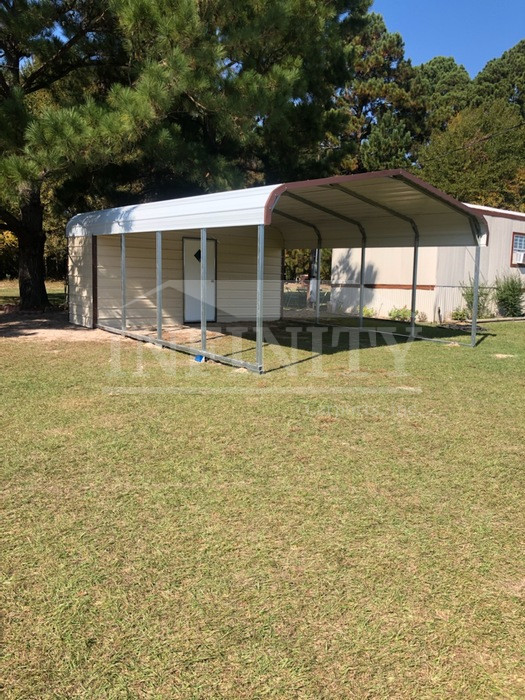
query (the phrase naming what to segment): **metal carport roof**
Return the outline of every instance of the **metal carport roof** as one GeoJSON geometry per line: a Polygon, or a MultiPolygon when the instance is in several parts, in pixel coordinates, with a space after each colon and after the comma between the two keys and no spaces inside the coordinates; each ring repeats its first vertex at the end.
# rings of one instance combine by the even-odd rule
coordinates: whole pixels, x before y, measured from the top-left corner
{"type": "Polygon", "coordinates": [[[480,245],[486,244],[487,224],[481,212],[461,203],[404,170],[391,170],[258,187],[118,208],[78,215],[69,221],[66,232],[68,236],[119,235],[121,243],[121,262],[122,328],[107,330],[194,354],[196,349],[169,343],[162,338],[162,233],[173,231],[200,230],[201,250],[200,270],[201,324],[201,348],[198,352],[205,357],[263,372],[264,245],[265,227],[275,227],[281,232],[283,248],[316,248],[317,272],[316,317],[319,321],[320,260],[321,248],[361,247],[359,329],[363,328],[364,271],[367,247],[413,247],[413,259],[410,338],[415,338],[418,253],[420,246],[476,246],[471,341],[475,346],[479,280],[480,245]],[[210,353],[206,347],[207,230],[232,229],[251,226],[257,238],[256,274],[256,363],[247,363],[210,353]],[[126,326],[126,240],[130,234],[155,232],[157,289],[157,339],[130,333],[126,326]]]}
{"type": "Polygon", "coordinates": [[[478,212],[454,199],[404,170],[398,169],[264,186],[116,208],[77,215],[67,225],[67,236],[76,236],[223,228],[264,225],[276,226],[282,233],[284,247],[318,247],[319,241],[327,248],[360,246],[365,233],[367,247],[411,246],[417,231],[420,246],[459,246],[483,244],[487,226],[484,217],[478,212]]]}

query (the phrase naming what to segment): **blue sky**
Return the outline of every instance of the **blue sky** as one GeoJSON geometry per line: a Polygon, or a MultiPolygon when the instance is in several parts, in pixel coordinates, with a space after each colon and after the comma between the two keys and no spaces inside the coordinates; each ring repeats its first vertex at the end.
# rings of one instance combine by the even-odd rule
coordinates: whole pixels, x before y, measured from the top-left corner
{"type": "Polygon", "coordinates": [[[463,64],[473,78],[491,58],[498,57],[525,37],[525,0],[375,0],[371,10],[383,15],[388,29],[401,33],[405,43],[405,54],[415,66],[438,55],[453,56],[459,64],[463,64]]]}

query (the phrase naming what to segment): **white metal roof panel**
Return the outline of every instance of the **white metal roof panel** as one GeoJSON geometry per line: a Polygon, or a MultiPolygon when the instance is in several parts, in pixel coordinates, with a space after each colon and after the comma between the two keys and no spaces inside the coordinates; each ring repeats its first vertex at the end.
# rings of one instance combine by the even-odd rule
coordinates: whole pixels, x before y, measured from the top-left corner
{"type": "Polygon", "coordinates": [[[486,222],[481,212],[455,200],[401,169],[258,187],[117,208],[77,215],[67,225],[67,236],[75,236],[208,229],[231,229],[243,226],[254,226],[264,224],[273,224],[282,234],[284,247],[308,247],[317,239],[316,228],[320,231],[324,247],[350,247],[362,244],[361,231],[365,230],[367,247],[406,246],[414,242],[414,228],[418,227],[421,246],[474,244],[473,226],[482,232],[486,231],[486,222]]]}
{"type": "Polygon", "coordinates": [[[205,228],[220,228],[264,224],[265,206],[269,196],[279,185],[272,185],[182,198],[96,211],[77,215],[69,221],[66,231],[68,236],[115,234],[164,230],[178,231],[205,228]]]}

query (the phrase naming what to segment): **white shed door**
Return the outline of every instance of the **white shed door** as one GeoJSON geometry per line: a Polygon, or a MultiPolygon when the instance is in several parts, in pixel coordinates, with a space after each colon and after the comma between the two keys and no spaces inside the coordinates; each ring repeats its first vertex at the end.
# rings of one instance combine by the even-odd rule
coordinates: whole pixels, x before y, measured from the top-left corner
{"type": "MultiPolygon", "coordinates": [[[[200,322],[201,318],[200,268],[201,254],[200,238],[183,238],[184,284],[184,322],[200,322]]],[[[215,277],[216,263],[216,240],[207,240],[207,281],[206,298],[207,306],[206,321],[216,321],[216,281],[215,277]]]]}

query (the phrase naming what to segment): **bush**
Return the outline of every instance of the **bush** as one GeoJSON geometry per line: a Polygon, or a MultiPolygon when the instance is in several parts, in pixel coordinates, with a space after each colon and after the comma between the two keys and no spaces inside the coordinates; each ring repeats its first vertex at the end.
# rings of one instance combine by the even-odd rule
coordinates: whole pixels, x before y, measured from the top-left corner
{"type": "MultiPolygon", "coordinates": [[[[492,289],[485,285],[479,285],[478,292],[478,318],[487,318],[491,316],[491,312],[490,305],[492,293],[492,289]]],[[[472,279],[470,276],[468,284],[461,283],[462,295],[466,304],[469,318],[472,318],[473,303],[474,295],[474,284],[472,279]]]]}
{"type": "MultiPolygon", "coordinates": [[[[399,308],[393,307],[388,314],[390,319],[396,321],[407,322],[411,322],[411,311],[406,306],[399,308]]],[[[416,310],[416,315],[418,313],[416,310]]]]}
{"type": "Polygon", "coordinates": [[[456,307],[453,311],[450,317],[454,320],[463,322],[468,320],[469,316],[467,309],[459,307],[456,307]]]}
{"type": "Polygon", "coordinates": [[[372,308],[364,305],[363,310],[363,317],[368,318],[373,318],[375,314],[375,310],[372,308]]]}
{"type": "Polygon", "coordinates": [[[513,317],[517,317],[523,315],[523,296],[525,292],[525,287],[519,274],[506,275],[501,278],[496,278],[494,296],[499,312],[502,316],[513,317]]]}
{"type": "Polygon", "coordinates": [[[428,318],[425,312],[419,312],[417,315],[417,321],[421,323],[426,323],[428,320],[428,318]]]}

